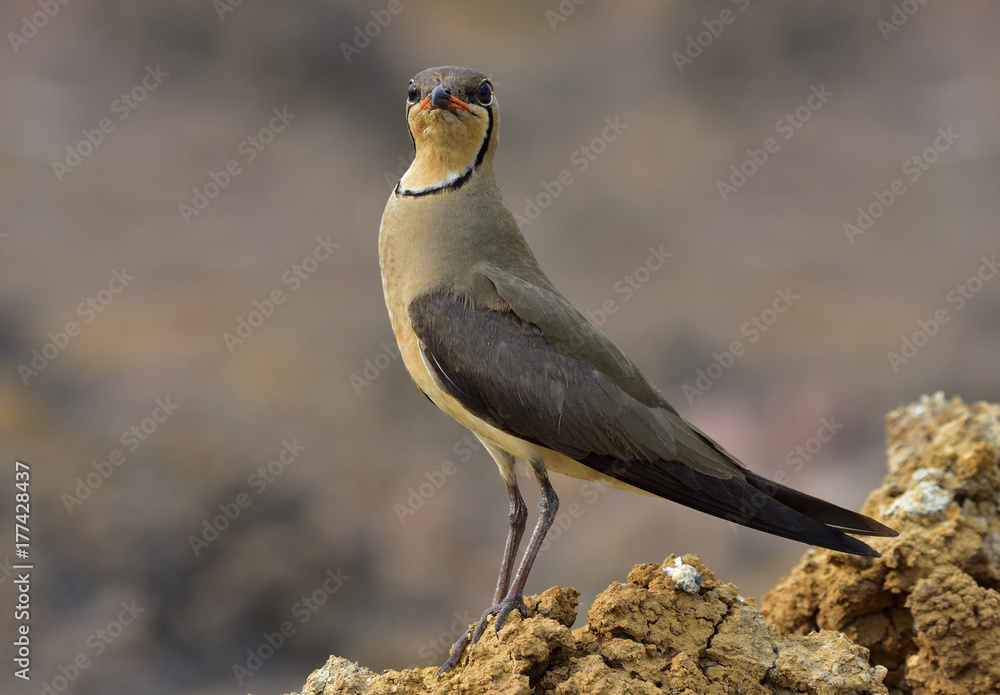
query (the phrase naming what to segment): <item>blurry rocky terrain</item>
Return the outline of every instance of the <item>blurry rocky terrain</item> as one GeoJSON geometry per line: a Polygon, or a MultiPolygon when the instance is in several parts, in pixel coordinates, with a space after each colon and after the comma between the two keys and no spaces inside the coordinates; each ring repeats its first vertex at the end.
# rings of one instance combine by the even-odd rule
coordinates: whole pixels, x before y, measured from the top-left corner
{"type": "MultiPolygon", "coordinates": [[[[32,692],[172,694],[288,691],[332,653],[378,671],[439,664],[460,628],[489,600],[506,532],[507,496],[487,453],[416,391],[394,354],[377,266],[376,237],[384,202],[411,153],[402,115],[407,80],[420,69],[452,62],[492,74],[501,111],[497,180],[550,278],[640,365],[678,410],[764,475],[855,509],[882,478],[883,414],[937,388],[973,400],[1000,401],[1000,280],[991,275],[1000,215],[1000,8],[989,0],[940,3],[730,2],[494,3],[289,1],[13,0],[0,4],[0,403],[0,575],[0,605],[13,605],[13,461],[31,463],[32,692]]],[[[585,607],[635,562],[691,553],[747,595],[763,596],[806,549],[669,503],[556,478],[562,512],[527,589],[574,585],[585,607]]],[[[7,675],[16,621],[6,609],[0,617],[0,675],[7,675]]],[[[529,481],[523,489],[533,511],[536,491],[529,481]]]]}
{"type": "Polygon", "coordinates": [[[889,413],[887,428],[889,473],[883,485],[870,496],[863,509],[901,532],[897,538],[879,540],[877,546],[883,556],[864,566],[842,555],[823,550],[812,551],[762,601],[762,612],[784,634],[807,634],[816,630],[838,630],[872,652],[872,661],[890,669],[886,681],[891,693],[986,695],[1000,690],[1000,437],[1000,406],[980,402],[968,406],[957,398],[948,401],[939,393],[889,413]]]}
{"type": "Polygon", "coordinates": [[[741,694],[884,695],[885,668],[869,666],[868,651],[836,632],[777,637],[750,600],[744,599],[733,584],[723,584],[696,556],[669,557],[664,564],[635,565],[625,584],[615,582],[599,595],[587,614],[587,625],[572,631],[579,591],[555,587],[526,601],[530,618],[508,620],[498,633],[490,628],[473,650],[468,665],[439,675],[436,667],[377,675],[339,657],[332,657],[324,667],[311,674],[300,695],[417,695],[427,693],[506,693],[510,695],[591,693],[649,695],[666,692],[705,695],[741,694]],[[681,567],[698,580],[693,586],[674,581],[664,569],[675,570],[681,567]]]}
{"type": "Polygon", "coordinates": [[[445,693],[591,693],[775,694],[990,695],[1000,687],[1000,437],[1000,406],[980,402],[968,405],[939,393],[888,414],[888,476],[865,504],[864,510],[900,531],[899,537],[869,539],[883,556],[872,560],[815,548],[764,598],[761,611],[732,584],[723,584],[695,555],[671,556],[662,564],[635,565],[624,584],[615,582],[597,596],[582,627],[572,630],[579,591],[556,587],[528,599],[529,617],[523,621],[517,612],[497,633],[490,628],[470,652],[468,664],[439,676],[435,667],[377,674],[337,656],[311,675],[299,695],[445,693]]]}

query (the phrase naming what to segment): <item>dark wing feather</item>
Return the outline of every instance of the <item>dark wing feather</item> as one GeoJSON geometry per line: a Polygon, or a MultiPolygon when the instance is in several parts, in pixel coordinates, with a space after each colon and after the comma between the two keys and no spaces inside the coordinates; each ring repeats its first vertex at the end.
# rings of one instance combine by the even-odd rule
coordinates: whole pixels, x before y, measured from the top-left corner
{"type": "MultiPolygon", "coordinates": [[[[496,311],[441,292],[420,297],[409,304],[409,316],[426,362],[441,387],[484,421],[502,430],[577,459],[595,452],[616,458],[649,462],[677,455],[671,426],[662,413],[625,394],[607,375],[551,347],[538,327],[524,322],[510,311],[496,311]]],[[[733,475],[726,468],[709,462],[715,475],[733,475]]]]}
{"type": "MultiPolygon", "coordinates": [[[[731,455],[676,414],[620,350],[609,356],[578,357],[565,333],[556,341],[538,325],[524,320],[525,306],[497,310],[442,290],[416,298],[407,309],[426,364],[441,387],[477,416],[505,432],[563,454],[606,475],[646,491],[727,520],[795,540],[860,555],[877,555],[873,549],[841,531],[873,535],[893,535],[891,530],[866,517],[768,481],[742,467],[731,455]],[[610,363],[617,380],[595,365],[603,360],[610,363]],[[619,384],[624,378],[630,380],[625,389],[619,384]]],[[[573,309],[568,319],[563,313],[558,320],[586,322],[576,331],[595,331],[603,341],[611,342],[573,309]]],[[[535,307],[543,322],[548,313],[535,307]]]]}

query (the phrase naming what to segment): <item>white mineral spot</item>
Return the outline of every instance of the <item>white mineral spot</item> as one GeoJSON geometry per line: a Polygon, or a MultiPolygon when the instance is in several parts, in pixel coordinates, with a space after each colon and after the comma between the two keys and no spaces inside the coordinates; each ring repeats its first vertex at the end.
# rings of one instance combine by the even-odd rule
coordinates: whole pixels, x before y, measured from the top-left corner
{"type": "Polygon", "coordinates": [[[700,590],[702,583],[702,575],[697,569],[690,565],[682,563],[681,558],[675,558],[675,567],[664,566],[663,569],[667,575],[671,577],[679,589],[691,594],[697,594],[700,590]]]}
{"type": "Polygon", "coordinates": [[[923,516],[934,514],[945,510],[953,498],[945,487],[939,482],[944,475],[942,470],[931,468],[917,470],[912,476],[913,487],[883,508],[883,516],[898,517],[906,515],[923,516]]]}

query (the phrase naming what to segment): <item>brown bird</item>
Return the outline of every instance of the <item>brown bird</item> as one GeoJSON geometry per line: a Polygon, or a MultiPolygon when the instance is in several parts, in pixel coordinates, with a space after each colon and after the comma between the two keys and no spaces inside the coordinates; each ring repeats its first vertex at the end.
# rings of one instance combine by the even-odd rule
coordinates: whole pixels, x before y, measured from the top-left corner
{"type": "Polygon", "coordinates": [[[458,641],[441,671],[456,665],[466,647],[479,639],[493,614],[497,631],[513,609],[526,613],[522,597],[527,577],[559,505],[548,475],[555,472],[668,499],[721,518],[783,537],[847,553],[873,557],[877,551],[845,533],[891,537],[897,532],[870,518],[762,478],[680,416],[625,354],[559,293],[539,267],[495,181],[492,165],[498,142],[498,104],[488,76],[466,68],[440,67],[419,72],[407,86],[406,119],[416,156],[389,199],[380,224],[379,251],[385,301],[404,364],[421,391],[442,410],[474,433],[497,463],[510,495],[509,530],[493,601],[471,632],[458,641]],[[527,510],[516,483],[516,467],[526,465],[541,487],[539,517],[517,571],[511,580],[515,557],[525,528],[527,510]]]}

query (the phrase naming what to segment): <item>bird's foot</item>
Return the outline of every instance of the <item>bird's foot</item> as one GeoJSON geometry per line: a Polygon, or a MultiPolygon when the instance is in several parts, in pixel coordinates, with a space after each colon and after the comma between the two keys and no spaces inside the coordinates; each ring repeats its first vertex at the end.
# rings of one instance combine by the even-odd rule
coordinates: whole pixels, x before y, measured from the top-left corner
{"type": "Polygon", "coordinates": [[[510,613],[516,609],[521,613],[522,617],[527,617],[527,608],[523,600],[523,595],[519,593],[513,596],[508,596],[495,605],[487,609],[482,615],[471,634],[467,631],[455,644],[448,658],[439,671],[439,676],[447,670],[456,666],[467,648],[471,648],[479,641],[487,626],[489,617],[495,615],[494,626],[497,634],[510,613]]]}

